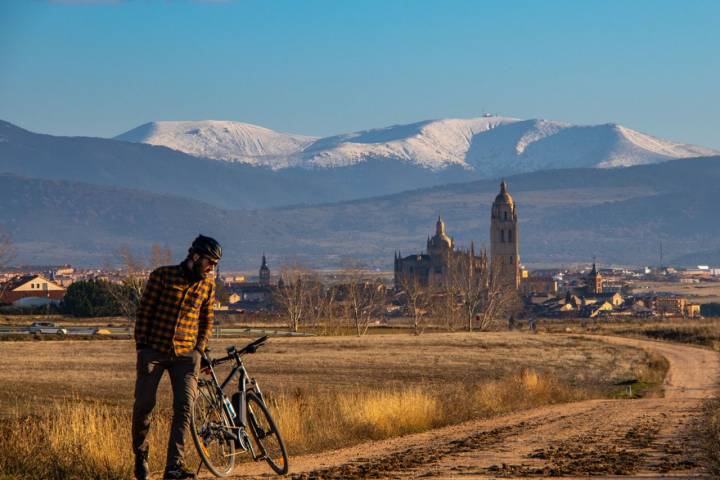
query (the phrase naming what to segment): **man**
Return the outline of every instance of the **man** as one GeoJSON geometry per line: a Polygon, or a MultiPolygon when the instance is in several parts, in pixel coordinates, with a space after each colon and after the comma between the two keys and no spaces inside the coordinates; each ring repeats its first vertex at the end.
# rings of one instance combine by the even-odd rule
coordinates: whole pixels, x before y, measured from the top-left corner
{"type": "Polygon", "coordinates": [[[149,479],[147,435],[150,427],[150,415],[155,405],[157,389],[164,371],[169,371],[173,395],[173,414],[164,479],[196,479],[195,474],[184,467],[184,435],[189,423],[190,415],[196,392],[201,352],[205,349],[212,326],[215,295],[213,271],[222,254],[221,245],[212,238],[201,235],[194,240],[185,260],[179,265],[159,267],[151,273],[139,305],[134,334],[137,351],[137,373],[132,424],[132,439],[135,458],[135,477],[139,480],[149,479]]]}

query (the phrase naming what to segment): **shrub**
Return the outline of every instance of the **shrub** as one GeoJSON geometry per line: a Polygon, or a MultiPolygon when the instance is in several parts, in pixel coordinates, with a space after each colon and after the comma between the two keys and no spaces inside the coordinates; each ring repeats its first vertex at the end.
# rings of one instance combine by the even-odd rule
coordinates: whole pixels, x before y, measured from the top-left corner
{"type": "Polygon", "coordinates": [[[61,304],[61,309],[64,313],[79,317],[113,316],[122,314],[121,309],[112,290],[123,286],[114,285],[104,280],[86,280],[76,282],[69,286],[61,304]]]}

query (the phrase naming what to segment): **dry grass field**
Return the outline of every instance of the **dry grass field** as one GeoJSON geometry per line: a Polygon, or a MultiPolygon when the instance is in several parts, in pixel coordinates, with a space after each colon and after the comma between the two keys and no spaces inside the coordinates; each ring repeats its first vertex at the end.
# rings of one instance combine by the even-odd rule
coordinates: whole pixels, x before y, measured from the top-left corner
{"type": "Polygon", "coordinates": [[[633,293],[645,293],[653,291],[658,292],[669,292],[689,297],[693,302],[704,304],[720,302],[720,282],[714,281],[705,281],[695,284],[686,284],[675,282],[641,281],[632,281],[633,293]]]}
{"type": "Polygon", "coordinates": [[[541,320],[539,328],[543,331],[551,333],[577,333],[626,336],[641,338],[646,338],[698,345],[720,351],[720,318],[704,318],[702,319],[676,319],[639,321],[635,319],[627,321],[609,321],[602,319],[588,319],[583,323],[578,320],[559,321],[555,320],[541,320]]]}
{"type": "MultiPolygon", "coordinates": [[[[403,434],[545,404],[624,394],[628,382],[639,381],[649,387],[660,382],[664,373],[662,363],[640,350],[568,336],[533,335],[518,333],[460,333],[413,336],[409,334],[353,337],[275,338],[257,354],[247,357],[247,366],[271,399],[273,409],[293,455],[403,434]]],[[[0,434],[0,478],[128,478],[132,460],[129,444],[129,420],[134,378],[134,351],[131,341],[65,341],[59,342],[0,342],[0,353],[4,361],[0,382],[7,387],[0,391],[0,411],[4,417],[0,434]]],[[[152,469],[160,469],[166,435],[169,400],[167,378],[163,383],[153,441],[152,469]]],[[[212,345],[219,356],[227,343],[243,344],[247,339],[223,340],[212,345]]]]}

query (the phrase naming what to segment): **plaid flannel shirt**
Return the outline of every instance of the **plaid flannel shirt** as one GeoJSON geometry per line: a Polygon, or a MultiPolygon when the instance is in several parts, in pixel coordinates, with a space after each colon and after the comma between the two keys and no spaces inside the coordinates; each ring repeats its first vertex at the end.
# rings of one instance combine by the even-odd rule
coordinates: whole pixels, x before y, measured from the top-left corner
{"type": "Polygon", "coordinates": [[[152,272],[143,292],[137,314],[134,335],[136,344],[150,347],[159,351],[181,355],[196,348],[204,349],[211,331],[214,315],[215,287],[213,278],[211,277],[192,283],[187,279],[182,265],[160,267],[152,272]]]}

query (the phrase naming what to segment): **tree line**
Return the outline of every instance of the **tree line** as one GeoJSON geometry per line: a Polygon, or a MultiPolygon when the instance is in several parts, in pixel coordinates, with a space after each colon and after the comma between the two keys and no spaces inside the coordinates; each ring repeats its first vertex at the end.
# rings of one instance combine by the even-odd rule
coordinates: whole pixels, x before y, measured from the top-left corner
{"type": "MultiPolygon", "coordinates": [[[[501,269],[477,264],[471,255],[450,255],[446,260],[444,277],[440,284],[430,285],[413,275],[401,276],[397,284],[390,286],[356,261],[348,261],[342,271],[341,280],[332,284],[324,282],[318,272],[297,264],[287,264],[281,267],[278,286],[273,288],[272,302],[275,310],[290,330],[296,332],[306,329],[327,334],[350,330],[357,335],[365,335],[372,324],[394,314],[409,319],[413,331],[419,334],[430,325],[450,330],[486,330],[521,309],[521,303],[515,289],[506,285],[500,275],[501,269]]],[[[91,279],[76,282],[69,286],[59,309],[62,313],[82,317],[105,316],[123,316],[133,320],[145,285],[145,272],[173,262],[169,247],[153,245],[146,260],[124,247],[117,252],[124,271],[124,277],[121,283],[113,283],[103,279],[91,279]]],[[[0,264],[6,264],[13,252],[9,236],[0,234],[0,264]]],[[[218,280],[218,300],[227,297],[227,291],[218,280]]]]}
{"type": "Polygon", "coordinates": [[[117,253],[123,272],[123,280],[119,283],[115,283],[102,279],[91,279],[74,282],[69,286],[63,299],[59,306],[59,312],[79,317],[112,316],[123,316],[129,319],[134,320],[146,281],[145,272],[163,265],[172,264],[172,253],[168,246],[152,245],[147,260],[135,254],[127,247],[121,248],[117,253]]]}
{"type": "Polygon", "coordinates": [[[324,284],[318,273],[298,265],[286,265],[281,268],[278,286],[274,291],[273,302],[290,330],[296,332],[306,328],[323,333],[329,333],[348,328],[358,335],[364,335],[373,323],[395,313],[409,319],[413,331],[418,334],[430,325],[449,330],[486,330],[516,314],[522,309],[522,303],[515,288],[507,283],[500,268],[492,268],[485,264],[478,264],[470,255],[454,255],[447,259],[442,280],[432,285],[415,275],[401,275],[397,284],[391,287],[356,263],[342,270],[341,280],[333,284],[324,284]]]}

